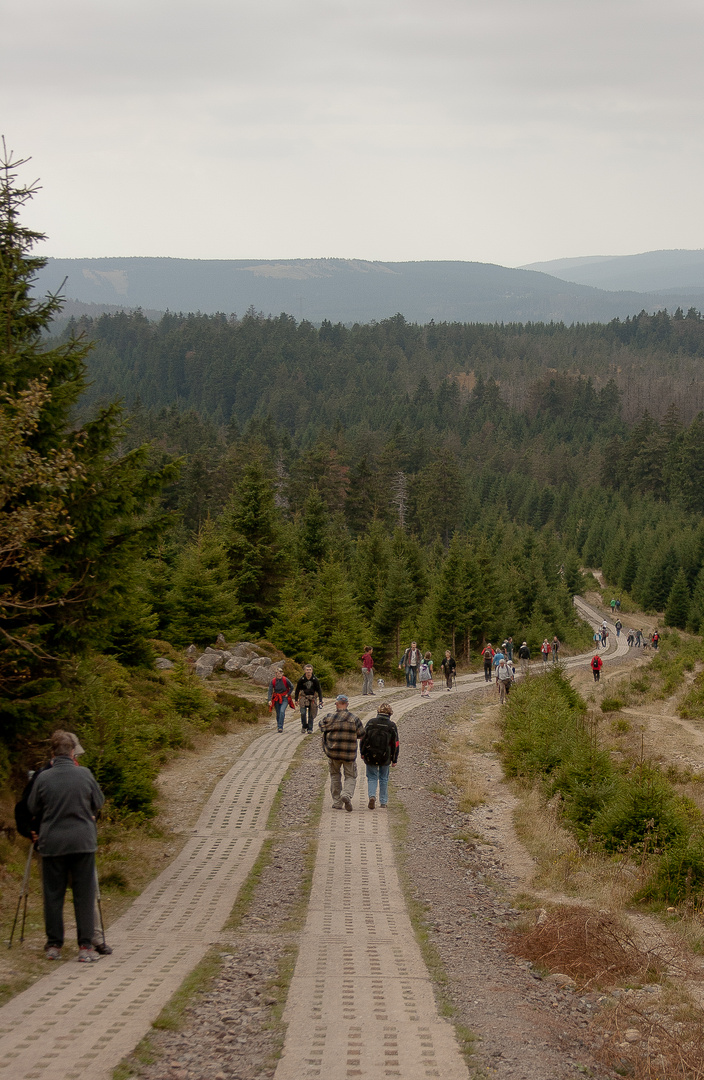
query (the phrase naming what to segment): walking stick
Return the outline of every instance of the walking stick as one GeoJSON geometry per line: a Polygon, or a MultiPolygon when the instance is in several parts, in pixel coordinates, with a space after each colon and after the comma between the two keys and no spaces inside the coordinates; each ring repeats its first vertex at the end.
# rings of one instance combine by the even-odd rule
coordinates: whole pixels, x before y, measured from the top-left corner
{"type": "Polygon", "coordinates": [[[99,942],[93,946],[100,955],[111,955],[113,951],[106,941],[100,891],[98,875],[96,866],[94,873],[95,877],[96,901],[98,909],[100,921],[100,929],[103,942],[99,942]]]}
{"type": "Polygon", "coordinates": [[[29,850],[20,893],[7,949],[11,948],[22,902],[24,899],[24,908],[21,926],[20,943],[22,944],[24,940],[24,933],[27,909],[27,905],[33,850],[33,844],[30,842],[29,850]]]}

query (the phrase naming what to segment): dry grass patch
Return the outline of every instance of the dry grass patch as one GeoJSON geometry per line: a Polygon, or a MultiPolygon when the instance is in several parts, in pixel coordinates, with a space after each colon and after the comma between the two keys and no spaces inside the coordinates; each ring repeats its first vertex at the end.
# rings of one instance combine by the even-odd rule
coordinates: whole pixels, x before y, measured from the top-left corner
{"type": "Polygon", "coordinates": [[[648,981],[657,976],[664,968],[664,961],[654,950],[644,949],[637,945],[625,921],[610,912],[597,911],[581,906],[560,905],[544,913],[533,927],[511,932],[509,939],[512,952],[548,970],[568,975],[583,988],[592,985],[612,984],[625,979],[648,981]]]}
{"type": "Polygon", "coordinates": [[[463,725],[454,731],[446,738],[443,757],[448,767],[450,780],[459,792],[458,807],[461,812],[468,813],[475,807],[486,801],[487,791],[476,762],[476,754],[472,734],[467,729],[467,725],[463,725]]]}
{"type": "Polygon", "coordinates": [[[597,1023],[603,1027],[603,1045],[594,1056],[618,1075],[631,1077],[635,1080],[704,1080],[704,1017],[684,991],[665,992],[653,1004],[645,1004],[643,995],[630,995],[624,1000],[612,1003],[597,1016],[597,1023]]]}

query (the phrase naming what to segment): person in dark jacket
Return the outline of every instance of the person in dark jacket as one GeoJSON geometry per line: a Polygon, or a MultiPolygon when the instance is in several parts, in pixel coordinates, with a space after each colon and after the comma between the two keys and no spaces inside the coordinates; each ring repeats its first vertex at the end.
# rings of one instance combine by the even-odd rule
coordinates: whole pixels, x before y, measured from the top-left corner
{"type": "Polygon", "coordinates": [[[518,654],[520,662],[521,673],[524,675],[528,674],[531,655],[530,650],[525,640],[518,650],[518,654]]]}
{"type": "Polygon", "coordinates": [[[365,763],[368,792],[368,808],[373,810],[376,805],[377,783],[379,792],[379,805],[382,809],[388,805],[388,784],[390,767],[395,766],[398,760],[399,748],[399,739],[397,725],[390,720],[393,710],[389,703],[383,703],[379,706],[377,716],[367,722],[360,743],[360,754],[365,763]]]}
{"type": "Polygon", "coordinates": [[[295,706],[291,696],[293,692],[293,685],[284,675],[282,667],[276,667],[274,677],[269,681],[268,694],[269,710],[275,709],[277,724],[277,731],[283,732],[284,721],[287,705],[295,706]]]}
{"type": "Polygon", "coordinates": [[[42,857],[42,872],[46,937],[45,953],[50,960],[60,959],[64,940],[63,908],[67,884],[71,882],[79,948],[79,962],[98,961],[99,955],[93,947],[95,899],[95,852],[97,848],[96,816],[104,802],[103,793],[90,770],[78,765],[76,738],[70,733],[60,730],[51,736],[52,767],[39,773],[29,794],[27,802],[29,812],[38,826],[37,848],[42,857]]]}
{"type": "Polygon", "coordinates": [[[456,675],[456,662],[452,655],[450,650],[446,650],[445,655],[440,665],[446,680],[446,687],[449,692],[452,689],[453,679],[456,675]]]}
{"type": "Polygon", "coordinates": [[[318,679],[314,674],[312,665],[308,664],[304,669],[304,673],[298,681],[295,690],[295,705],[300,705],[302,733],[312,733],[314,721],[317,715],[318,707],[322,707],[323,703],[322,689],[318,679]]]}

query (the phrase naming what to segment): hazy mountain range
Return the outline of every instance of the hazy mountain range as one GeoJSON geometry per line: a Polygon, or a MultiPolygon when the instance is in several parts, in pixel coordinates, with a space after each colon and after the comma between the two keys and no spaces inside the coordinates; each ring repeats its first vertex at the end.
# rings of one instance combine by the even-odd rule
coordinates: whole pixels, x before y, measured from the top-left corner
{"type": "Polygon", "coordinates": [[[288,313],[298,319],[351,323],[385,319],[400,311],[409,321],[514,322],[540,321],[603,322],[647,310],[704,307],[704,251],[664,251],[635,256],[568,259],[516,269],[476,262],[384,262],[340,259],[248,260],[198,260],[159,258],[50,259],[37,280],[41,292],[61,290],[68,301],[66,315],[95,314],[99,311],[141,307],[152,317],[165,310],[243,315],[251,307],[266,314],[288,313]]]}

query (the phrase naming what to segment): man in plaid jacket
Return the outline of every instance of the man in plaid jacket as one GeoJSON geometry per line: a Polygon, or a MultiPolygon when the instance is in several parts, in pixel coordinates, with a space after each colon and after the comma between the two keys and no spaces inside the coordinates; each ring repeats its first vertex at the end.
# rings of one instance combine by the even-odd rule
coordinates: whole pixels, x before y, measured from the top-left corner
{"type": "Polygon", "coordinates": [[[356,788],[357,768],[356,762],[358,741],[364,733],[364,728],[359,718],[348,711],[349,698],[344,694],[339,694],[336,699],[336,713],[328,714],[319,721],[319,727],[323,733],[323,749],[328,758],[331,781],[330,785],[333,809],[345,808],[348,812],[352,812],[352,797],[356,788]],[[344,784],[342,777],[344,773],[344,784]]]}

